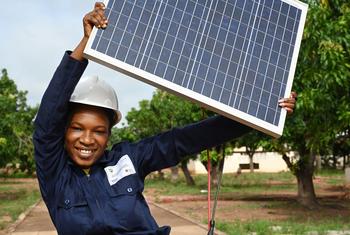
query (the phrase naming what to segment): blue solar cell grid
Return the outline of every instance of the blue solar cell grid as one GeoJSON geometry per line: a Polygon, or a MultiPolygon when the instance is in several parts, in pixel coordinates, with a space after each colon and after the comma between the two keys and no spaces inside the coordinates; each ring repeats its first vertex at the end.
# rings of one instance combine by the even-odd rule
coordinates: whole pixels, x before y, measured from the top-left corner
{"type": "Polygon", "coordinates": [[[98,30],[91,48],[102,53],[176,84],[272,124],[278,126],[281,110],[278,106],[278,100],[284,96],[290,68],[301,15],[301,10],[281,0],[262,0],[258,1],[248,0],[215,0],[207,1],[177,0],[162,1],[152,0],[109,0],[106,11],[109,20],[109,24],[106,30],[98,30]]]}

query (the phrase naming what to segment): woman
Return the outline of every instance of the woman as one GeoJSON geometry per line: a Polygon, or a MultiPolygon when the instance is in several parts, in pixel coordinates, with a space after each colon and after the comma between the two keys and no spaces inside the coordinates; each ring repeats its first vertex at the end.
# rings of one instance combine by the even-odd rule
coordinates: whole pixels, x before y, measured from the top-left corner
{"type": "MultiPolygon", "coordinates": [[[[111,151],[106,150],[107,142],[111,132],[111,127],[120,120],[116,97],[107,85],[96,78],[79,81],[88,63],[83,57],[83,52],[93,27],[107,28],[107,21],[104,15],[104,4],[96,3],[93,11],[85,15],[83,20],[84,36],[73,52],[66,52],[51,81],[42,99],[41,105],[35,122],[34,143],[38,178],[42,195],[47,206],[52,220],[59,234],[77,235],[82,234],[136,234],[143,235],[170,234],[170,226],[159,227],[150,213],[147,203],[142,195],[145,177],[151,172],[176,165],[183,157],[217,145],[242,135],[251,129],[220,115],[182,128],[175,128],[167,132],[133,143],[124,142],[114,145],[111,151]],[[92,91],[86,91],[92,87],[92,91]]],[[[293,112],[296,94],[292,93],[291,98],[280,100],[280,106],[284,107],[289,113],[293,112]]]]}

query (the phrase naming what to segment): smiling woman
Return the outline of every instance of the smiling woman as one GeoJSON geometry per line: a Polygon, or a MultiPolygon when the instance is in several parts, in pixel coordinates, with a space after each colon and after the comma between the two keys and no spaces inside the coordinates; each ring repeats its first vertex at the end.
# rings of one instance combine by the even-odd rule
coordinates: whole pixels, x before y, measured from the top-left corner
{"type": "Polygon", "coordinates": [[[75,105],[72,111],[71,118],[70,118],[65,137],[65,143],[66,149],[72,160],[80,167],[85,169],[90,167],[102,156],[107,144],[110,133],[111,123],[103,109],[103,108],[87,105],[75,105]]]}
{"type": "MultiPolygon", "coordinates": [[[[221,116],[217,116],[180,128],[175,128],[166,132],[142,140],[136,143],[123,142],[114,144],[111,150],[106,150],[111,128],[120,120],[121,116],[118,110],[117,96],[109,95],[114,93],[98,89],[89,82],[98,83],[96,77],[88,79],[80,79],[87,66],[88,62],[83,56],[83,52],[93,27],[106,28],[108,23],[104,15],[105,8],[103,3],[96,3],[94,10],[85,15],[83,20],[84,30],[84,36],[73,52],[67,51],[64,56],[44,94],[35,122],[35,131],[33,137],[38,178],[42,195],[54,224],[60,235],[96,235],[100,234],[109,235],[166,235],[170,234],[170,226],[159,227],[152,215],[143,194],[145,177],[151,172],[177,165],[184,157],[218,145],[248,132],[250,128],[221,116]]],[[[291,112],[294,107],[295,99],[293,95],[291,98],[281,100],[280,105],[291,112]]]]}

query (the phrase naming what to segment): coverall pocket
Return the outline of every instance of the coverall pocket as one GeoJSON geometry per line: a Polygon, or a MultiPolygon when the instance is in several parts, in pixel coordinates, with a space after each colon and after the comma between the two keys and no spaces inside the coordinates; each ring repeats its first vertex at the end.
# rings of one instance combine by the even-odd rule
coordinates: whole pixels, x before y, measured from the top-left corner
{"type": "Polygon", "coordinates": [[[136,231],[146,229],[152,219],[149,214],[147,205],[143,196],[142,195],[143,185],[142,183],[136,174],[132,174],[123,178],[115,184],[109,187],[108,193],[110,197],[109,204],[106,208],[111,211],[106,212],[106,214],[114,213],[118,215],[118,221],[122,226],[127,228],[132,231],[136,231]]]}
{"type": "Polygon", "coordinates": [[[79,193],[74,195],[74,193],[66,193],[62,192],[58,197],[57,207],[56,222],[57,227],[62,234],[81,234],[81,231],[85,231],[92,223],[91,218],[91,213],[86,200],[84,196],[79,193]]]}
{"type": "Polygon", "coordinates": [[[110,196],[113,197],[117,197],[123,195],[133,195],[137,193],[142,191],[142,186],[139,179],[136,174],[132,174],[123,178],[115,184],[111,186],[110,186],[108,191],[110,196]]]}
{"type": "Polygon", "coordinates": [[[86,199],[81,196],[72,196],[60,195],[58,203],[58,208],[70,209],[72,208],[79,207],[83,207],[88,205],[86,199]]]}

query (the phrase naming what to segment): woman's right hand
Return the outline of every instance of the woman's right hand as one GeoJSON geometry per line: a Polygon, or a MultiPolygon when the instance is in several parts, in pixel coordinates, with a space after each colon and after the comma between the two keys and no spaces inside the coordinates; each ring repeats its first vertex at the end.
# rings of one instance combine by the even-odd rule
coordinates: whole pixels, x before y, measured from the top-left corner
{"type": "Polygon", "coordinates": [[[86,46],[91,33],[94,26],[98,28],[102,28],[102,29],[106,28],[108,23],[107,19],[104,14],[105,12],[105,7],[104,3],[100,2],[96,2],[93,10],[85,15],[83,19],[84,36],[80,42],[71,54],[71,57],[77,60],[82,61],[84,60],[83,52],[86,46]]]}
{"type": "Polygon", "coordinates": [[[94,26],[98,28],[106,28],[108,23],[107,19],[105,16],[105,7],[104,3],[100,2],[96,2],[93,10],[85,15],[83,19],[84,35],[85,38],[89,38],[90,35],[94,26]]]}

